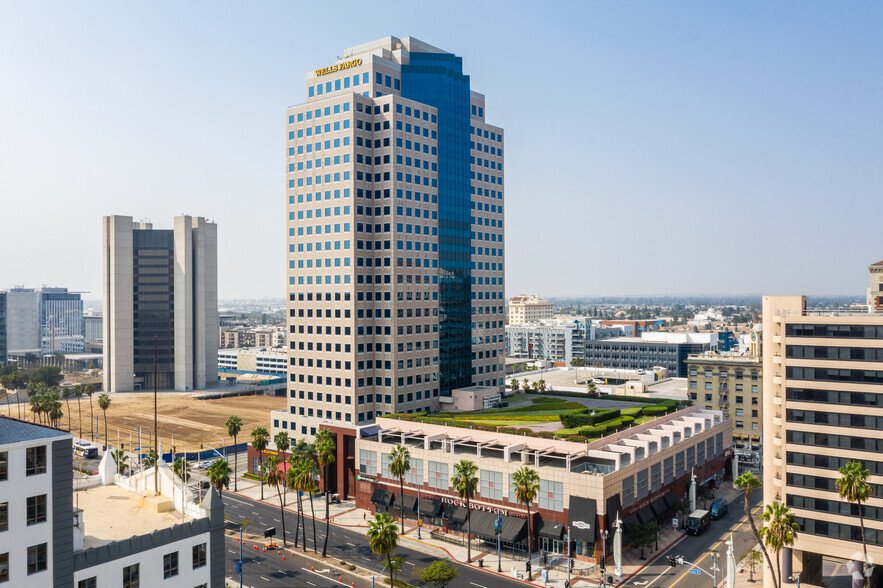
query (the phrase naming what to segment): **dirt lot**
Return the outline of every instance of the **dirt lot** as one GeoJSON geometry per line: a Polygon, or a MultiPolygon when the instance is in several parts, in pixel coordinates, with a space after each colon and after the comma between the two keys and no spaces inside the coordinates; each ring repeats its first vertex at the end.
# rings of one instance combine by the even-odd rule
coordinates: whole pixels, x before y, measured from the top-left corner
{"type": "MultiPolygon", "coordinates": [[[[284,397],[247,396],[208,400],[193,399],[187,394],[160,393],[158,399],[158,429],[164,448],[171,447],[172,432],[178,449],[196,450],[201,442],[207,447],[217,447],[221,442],[213,433],[221,436],[226,444],[232,445],[232,438],[228,437],[224,423],[228,416],[235,414],[242,419],[243,425],[238,439],[239,443],[246,442],[252,429],[260,425],[270,430],[270,411],[282,409],[287,405],[284,397]]],[[[107,420],[110,443],[116,446],[119,432],[119,440],[130,448],[130,434],[133,442],[137,443],[138,426],[142,426],[142,439],[145,446],[153,428],[153,393],[120,393],[111,395],[111,404],[107,412],[107,420]]],[[[104,419],[95,394],[92,399],[92,409],[100,427],[95,430],[96,440],[100,433],[103,442],[104,430],[104,419]]],[[[83,396],[79,401],[83,417],[84,437],[89,438],[89,399],[83,396]]],[[[70,399],[71,430],[79,436],[80,427],[76,400],[70,399]]],[[[68,425],[68,411],[65,405],[61,426],[66,429],[68,425]]],[[[0,405],[0,412],[5,413],[5,406],[0,405]]]]}

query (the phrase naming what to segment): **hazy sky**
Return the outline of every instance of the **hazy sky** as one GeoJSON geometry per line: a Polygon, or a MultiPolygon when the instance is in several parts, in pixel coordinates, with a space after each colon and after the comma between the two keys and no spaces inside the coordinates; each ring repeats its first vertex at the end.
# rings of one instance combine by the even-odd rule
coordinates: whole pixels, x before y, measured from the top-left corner
{"type": "Polygon", "coordinates": [[[787,2],[317,2],[43,2],[0,0],[0,290],[16,284],[65,286],[101,297],[101,215],[122,214],[151,219],[158,228],[170,228],[174,214],[205,215],[219,224],[220,297],[285,296],[285,106],[304,102],[304,72],[335,62],[345,48],[388,35],[413,36],[462,56],[474,90],[486,93],[488,122],[505,128],[506,294],[585,295],[745,293],[862,294],[868,264],[883,258],[880,224],[883,180],[883,9],[881,3],[787,2]]]}

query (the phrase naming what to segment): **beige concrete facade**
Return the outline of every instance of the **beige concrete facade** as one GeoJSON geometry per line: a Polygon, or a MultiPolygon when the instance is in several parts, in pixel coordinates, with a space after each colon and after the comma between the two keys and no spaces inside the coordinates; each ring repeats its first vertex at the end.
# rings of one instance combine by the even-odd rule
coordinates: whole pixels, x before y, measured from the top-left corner
{"type": "Polygon", "coordinates": [[[518,326],[527,323],[531,323],[543,320],[548,320],[553,318],[554,305],[546,300],[541,298],[537,295],[519,295],[509,299],[508,304],[508,322],[509,326],[518,326]]]}
{"type": "MultiPolygon", "coordinates": [[[[883,445],[883,315],[872,313],[833,312],[807,310],[804,296],[764,296],[763,301],[764,350],[763,357],[764,389],[763,396],[764,502],[780,501],[791,508],[801,529],[794,547],[793,570],[801,572],[801,581],[821,585],[821,557],[863,561],[861,537],[857,507],[841,500],[835,488],[839,467],[852,460],[859,460],[871,473],[872,497],[863,507],[868,554],[872,563],[883,562],[883,461],[879,460],[883,445]]],[[[782,561],[784,577],[792,562],[786,550],[782,561]]]]}
{"type": "MultiPolygon", "coordinates": [[[[762,358],[758,355],[707,352],[703,354],[690,355],[687,360],[688,370],[688,393],[691,400],[708,409],[721,410],[729,420],[733,420],[733,436],[736,441],[757,443],[761,442],[761,433],[763,421],[763,404],[762,400],[763,380],[762,358]]],[[[755,331],[754,336],[760,337],[755,331]]]]}

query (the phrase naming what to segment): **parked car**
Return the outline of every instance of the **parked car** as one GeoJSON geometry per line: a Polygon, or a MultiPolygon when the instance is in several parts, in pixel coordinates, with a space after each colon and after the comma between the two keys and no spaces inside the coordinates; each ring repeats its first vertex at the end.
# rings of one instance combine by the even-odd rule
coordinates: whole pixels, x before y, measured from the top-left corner
{"type": "Polygon", "coordinates": [[[720,519],[727,515],[728,511],[728,504],[726,500],[722,498],[718,498],[712,502],[710,509],[710,515],[711,519],[715,520],[720,519]]]}

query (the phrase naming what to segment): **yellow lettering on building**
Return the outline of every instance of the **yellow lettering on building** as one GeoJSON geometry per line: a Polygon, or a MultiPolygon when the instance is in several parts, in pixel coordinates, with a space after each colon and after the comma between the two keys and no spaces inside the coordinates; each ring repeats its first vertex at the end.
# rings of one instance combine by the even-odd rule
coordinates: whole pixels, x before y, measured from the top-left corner
{"type": "Polygon", "coordinates": [[[316,77],[359,66],[363,63],[361,57],[353,60],[342,62],[341,63],[315,70],[316,77]]]}

